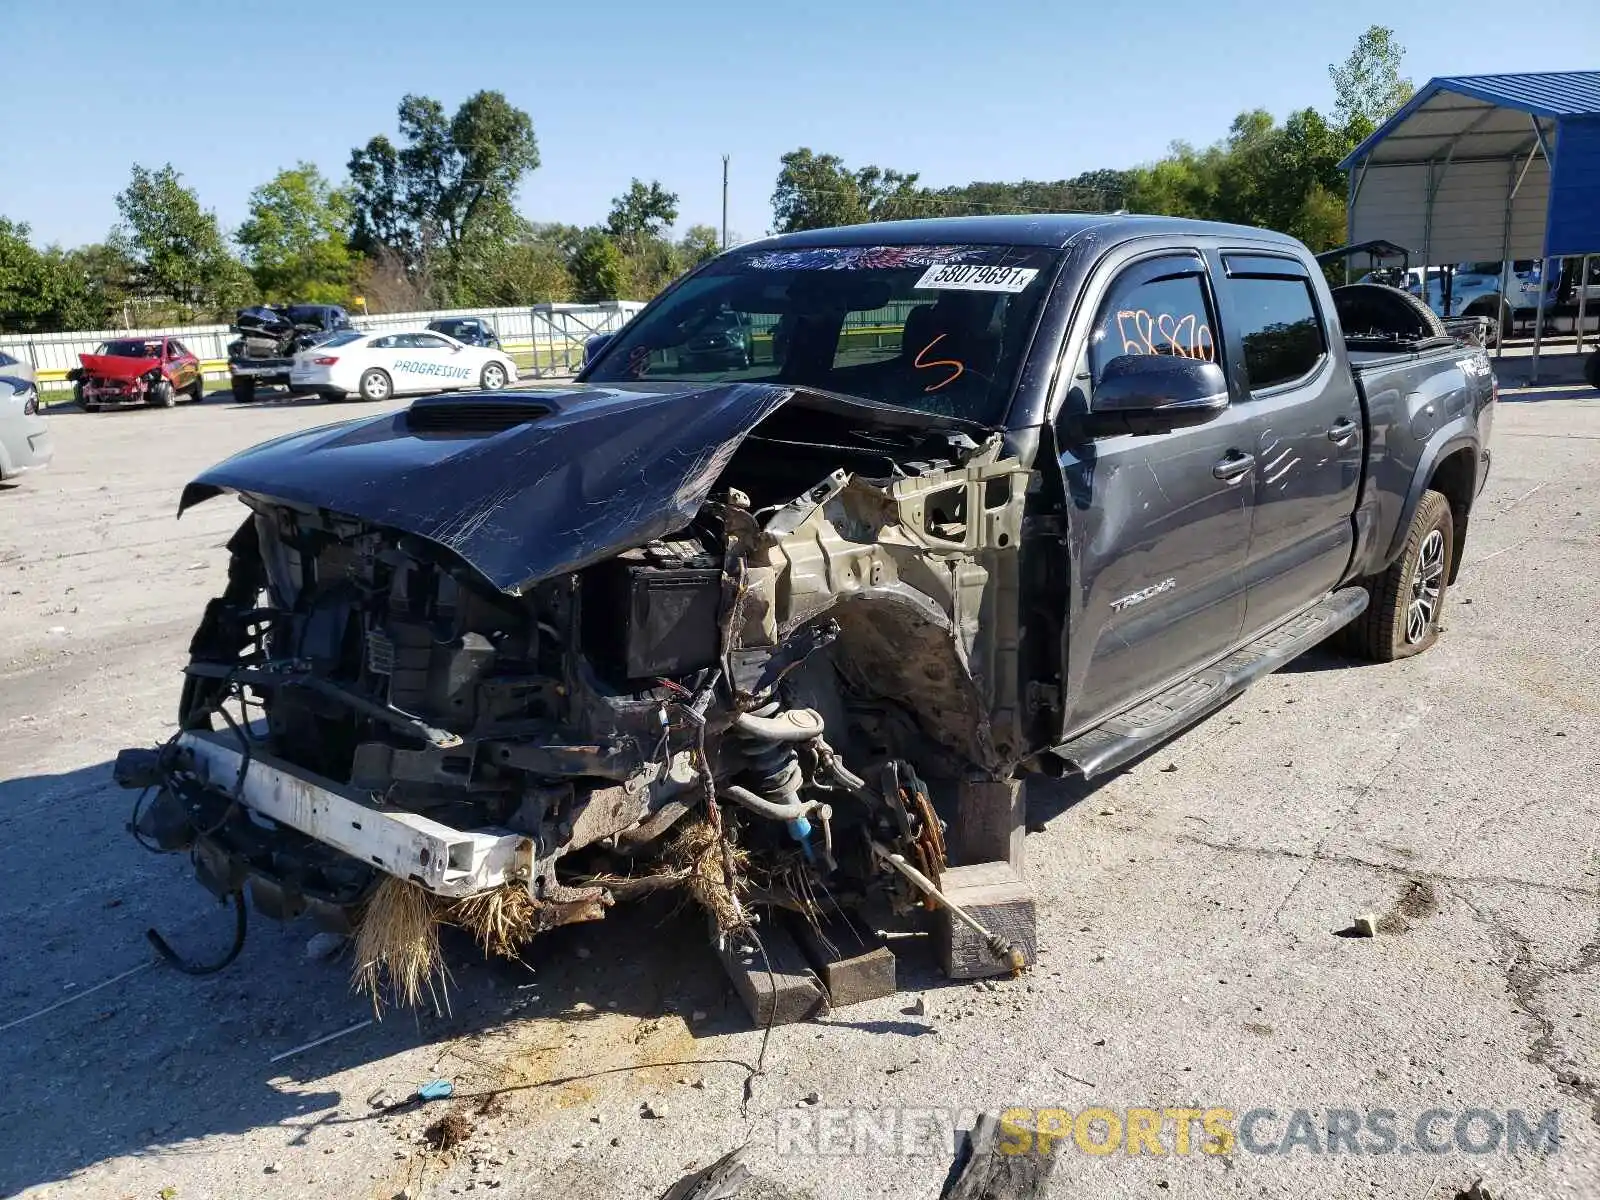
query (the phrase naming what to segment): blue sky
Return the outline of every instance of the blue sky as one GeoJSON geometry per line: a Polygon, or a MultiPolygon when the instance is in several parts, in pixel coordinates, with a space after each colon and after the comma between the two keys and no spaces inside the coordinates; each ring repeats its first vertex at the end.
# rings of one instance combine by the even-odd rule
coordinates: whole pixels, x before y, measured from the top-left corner
{"type": "Polygon", "coordinates": [[[719,220],[721,154],[731,154],[730,228],[748,238],[766,231],[779,155],[799,145],[919,173],[927,184],[1065,177],[1099,166],[1125,167],[1159,156],[1171,140],[1215,141],[1242,108],[1331,107],[1327,70],[1372,22],[1395,27],[1415,83],[1437,74],[1600,68],[1600,20],[1593,0],[1546,0],[1538,5],[1462,0],[1399,7],[1379,0],[1140,0],[1071,4],[1041,0],[759,3],[524,0],[515,4],[273,0],[253,4],[0,0],[8,70],[0,99],[1,215],[31,223],[37,240],[76,244],[105,237],[132,163],[173,163],[229,228],[242,220],[249,190],[300,158],[339,178],[352,147],[393,128],[396,103],[407,90],[437,97],[451,110],[476,89],[499,89],[533,117],[544,162],[523,187],[519,206],[530,219],[595,223],[632,176],[658,179],[682,198],[681,225],[719,220]]]}

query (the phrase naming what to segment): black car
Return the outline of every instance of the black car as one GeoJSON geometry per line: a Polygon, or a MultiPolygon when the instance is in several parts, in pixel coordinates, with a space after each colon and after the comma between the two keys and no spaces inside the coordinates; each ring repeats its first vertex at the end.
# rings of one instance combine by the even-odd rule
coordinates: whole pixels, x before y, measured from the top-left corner
{"type": "Polygon", "coordinates": [[[501,349],[501,344],[493,327],[483,319],[473,317],[469,318],[450,318],[435,320],[427,325],[428,330],[440,333],[468,345],[497,349],[501,349]]]}
{"type": "Polygon", "coordinates": [[[690,371],[725,369],[746,369],[754,361],[752,324],[747,314],[728,311],[715,313],[677,348],[677,362],[680,369],[690,371]]]}

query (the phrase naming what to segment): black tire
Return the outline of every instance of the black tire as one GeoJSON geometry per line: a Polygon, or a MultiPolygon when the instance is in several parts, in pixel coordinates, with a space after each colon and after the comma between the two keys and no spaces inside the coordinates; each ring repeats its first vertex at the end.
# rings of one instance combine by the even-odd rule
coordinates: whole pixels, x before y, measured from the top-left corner
{"type": "Polygon", "coordinates": [[[192,402],[199,403],[203,401],[204,397],[204,382],[203,377],[198,377],[187,391],[187,399],[192,402]]]}
{"type": "Polygon", "coordinates": [[[362,374],[359,385],[359,392],[362,399],[371,402],[387,400],[393,395],[392,380],[386,372],[373,367],[362,374]]]}
{"type": "Polygon", "coordinates": [[[246,404],[254,402],[255,398],[255,382],[253,378],[243,378],[235,376],[231,378],[232,395],[237,403],[246,404]]]}
{"type": "Polygon", "coordinates": [[[498,362],[489,362],[483,367],[480,376],[480,389],[489,391],[500,390],[507,386],[509,382],[509,376],[504,367],[498,362]]]}
{"type": "Polygon", "coordinates": [[[1365,612],[1345,630],[1344,648],[1360,657],[1379,662],[1390,662],[1416,655],[1429,648],[1437,638],[1452,569],[1454,550],[1453,515],[1446,497],[1438,491],[1426,490],[1409,527],[1402,551],[1387,571],[1364,581],[1371,599],[1365,612]]]}
{"type": "Polygon", "coordinates": [[[1596,351],[1587,358],[1584,368],[1584,375],[1587,382],[1593,387],[1600,390],[1600,351],[1596,351]]]}
{"type": "Polygon", "coordinates": [[[162,379],[155,384],[149,393],[147,403],[154,407],[171,408],[176,405],[176,393],[170,381],[162,379]]]}
{"type": "Polygon", "coordinates": [[[74,400],[86,411],[90,411],[84,397],[83,383],[80,379],[74,381],[73,386],[74,400]]]}
{"type": "Polygon", "coordinates": [[[1332,289],[1335,308],[1345,335],[1358,336],[1375,333],[1413,340],[1447,337],[1439,317],[1418,298],[1403,290],[1378,284],[1351,284],[1332,289]]]}

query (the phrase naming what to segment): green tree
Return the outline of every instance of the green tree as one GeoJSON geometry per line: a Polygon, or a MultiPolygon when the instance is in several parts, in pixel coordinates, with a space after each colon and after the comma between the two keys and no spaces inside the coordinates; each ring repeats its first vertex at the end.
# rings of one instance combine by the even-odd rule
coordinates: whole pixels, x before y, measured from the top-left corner
{"type": "Polygon", "coordinates": [[[179,320],[188,321],[200,314],[218,314],[252,295],[253,285],[242,264],[228,253],[215,213],[201,208],[196,192],[182,184],[180,175],[169,163],[154,172],[136,163],[128,187],[115,198],[123,222],[113,234],[112,244],[136,263],[140,288],[150,299],[172,303],[179,320]]]}
{"type": "Polygon", "coordinates": [[[460,303],[467,306],[507,306],[570,301],[573,296],[573,283],[568,266],[570,252],[558,239],[547,236],[545,229],[519,218],[518,229],[512,237],[483,248],[474,270],[462,281],[460,303]]]}
{"type": "Polygon", "coordinates": [[[48,264],[29,239],[30,226],[0,217],[0,327],[9,332],[30,332],[42,329],[49,310],[52,285],[48,264]]]}
{"type": "Polygon", "coordinates": [[[676,246],[682,269],[687,270],[697,267],[720,253],[720,249],[717,230],[712,226],[701,224],[690,226],[676,246]]]}
{"type": "Polygon", "coordinates": [[[590,231],[573,256],[570,269],[576,299],[581,302],[594,302],[620,298],[625,286],[626,266],[623,255],[616,242],[601,229],[595,229],[590,231]]]}
{"type": "Polygon", "coordinates": [[[99,244],[66,251],[55,245],[39,250],[30,243],[28,226],[0,218],[0,332],[40,332],[101,329],[118,326],[132,275],[132,264],[110,247],[99,244]]]}
{"type": "Polygon", "coordinates": [[[253,190],[249,198],[249,217],[234,234],[259,289],[268,300],[337,304],[349,298],[355,263],[347,238],[353,212],[347,194],[333,186],[311,163],[302,162],[278,173],[271,181],[253,190]]]}
{"type": "Polygon", "coordinates": [[[1122,205],[1128,188],[1128,172],[1108,169],[1082,173],[1073,179],[1056,181],[982,182],[946,187],[927,193],[926,215],[950,216],[1041,212],[1111,211],[1122,205]]]}
{"type": "Polygon", "coordinates": [[[873,166],[851,171],[837,155],[817,154],[807,147],[784,154],[772,201],[777,231],[783,232],[920,216],[927,207],[927,196],[916,187],[917,175],[873,166]]]}
{"type": "Polygon", "coordinates": [[[1336,97],[1333,119],[1355,145],[1410,99],[1414,91],[1411,81],[1400,74],[1405,49],[1395,39],[1394,30],[1373,24],[1358,37],[1355,47],[1342,65],[1332,64],[1328,69],[1336,97]]]}
{"type": "Polygon", "coordinates": [[[449,293],[463,286],[464,277],[498,244],[515,235],[518,224],[512,201],[522,178],[539,166],[540,158],[531,118],[497,91],[481,91],[465,100],[452,117],[432,98],[407,94],[398,108],[399,146],[380,134],[352,152],[349,164],[353,220],[352,245],[370,256],[381,246],[398,257],[408,272],[436,279],[435,287],[449,293]]]}
{"type": "Polygon", "coordinates": [[[1215,219],[1218,207],[1219,177],[1224,155],[1220,146],[1198,150],[1183,141],[1171,144],[1167,158],[1131,171],[1126,205],[1131,211],[1205,219],[1215,219]]]}
{"type": "Polygon", "coordinates": [[[637,245],[648,239],[660,239],[678,217],[678,195],[663,189],[658,181],[653,180],[647,185],[635,177],[627,191],[613,201],[606,227],[609,234],[624,245],[637,245]]]}

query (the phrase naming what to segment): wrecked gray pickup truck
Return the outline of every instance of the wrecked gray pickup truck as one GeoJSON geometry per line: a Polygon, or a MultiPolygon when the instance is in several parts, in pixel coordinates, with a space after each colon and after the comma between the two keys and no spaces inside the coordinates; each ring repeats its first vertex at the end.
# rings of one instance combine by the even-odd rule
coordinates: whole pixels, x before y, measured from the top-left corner
{"type": "MultiPolygon", "coordinates": [[[[304,912],[365,928],[395,922],[397,888],[427,920],[462,924],[502,951],[551,926],[600,918],[611,903],[660,887],[684,887],[736,942],[764,910],[848,908],[883,900],[899,913],[938,911],[946,969],[961,976],[1013,970],[1033,957],[1033,920],[1021,858],[1023,776],[1114,770],[1330,634],[1367,658],[1397,659],[1431,645],[1487,463],[1494,382],[1481,350],[1459,345],[1405,294],[1366,285],[1331,292],[1302,245],[1258,230],[1152,218],[1030,217],[895,223],[788,235],[722,255],[666,291],[602,347],[572,387],[423,398],[400,410],[276,439],[208,470],[183,491],[181,509],[231,491],[251,510],[233,541],[227,590],[209,605],[191,646],[176,737],[118,763],[123,783],[149,789],[136,832],[156,849],[190,851],[208,888],[284,917],[304,912]],[[751,330],[751,353],[713,370],[683,348],[729,323],[751,330]]],[[[386,944],[375,932],[357,956],[382,968],[386,944]]]]}

